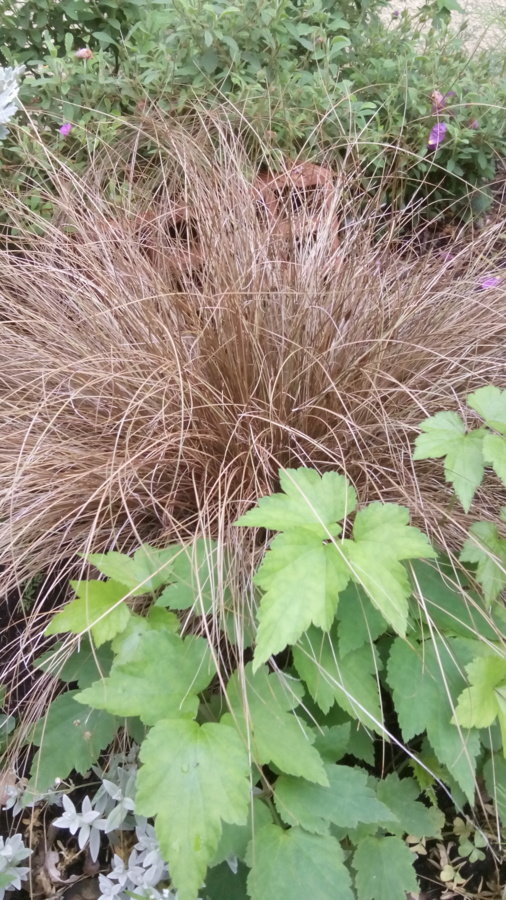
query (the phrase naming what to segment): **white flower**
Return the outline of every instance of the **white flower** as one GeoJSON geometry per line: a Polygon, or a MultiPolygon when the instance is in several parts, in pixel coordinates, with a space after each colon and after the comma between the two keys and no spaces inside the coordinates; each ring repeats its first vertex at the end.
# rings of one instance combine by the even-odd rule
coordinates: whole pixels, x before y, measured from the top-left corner
{"type": "Polygon", "coordinates": [[[101,892],[99,900],[109,900],[109,898],[119,898],[119,900],[123,900],[122,894],[125,888],[129,887],[128,882],[128,874],[124,862],[118,855],[114,855],[113,860],[113,868],[108,876],[99,875],[99,885],[101,892]]]}
{"type": "Polygon", "coordinates": [[[19,866],[19,863],[30,855],[32,851],[24,846],[21,834],[16,834],[11,837],[4,838],[0,836],[0,900],[3,900],[4,895],[6,890],[21,890],[21,883],[26,877],[29,871],[29,867],[25,866],[19,866]]]}
{"type": "Polygon", "coordinates": [[[114,883],[110,878],[103,875],[99,875],[99,887],[101,892],[99,896],[98,900],[111,900],[111,898],[115,898],[115,900],[123,900],[127,897],[123,892],[123,886],[119,883],[114,883]]]}
{"type": "Polygon", "coordinates": [[[52,823],[55,827],[68,829],[72,835],[77,834],[78,846],[82,850],[89,844],[90,853],[92,860],[96,861],[100,847],[100,831],[104,829],[105,823],[100,817],[100,813],[92,808],[90,799],[87,795],[83,800],[81,813],[77,812],[76,808],[68,796],[64,794],[63,798],[64,814],[56,819],[52,823]]]}
{"type": "Polygon", "coordinates": [[[164,860],[162,857],[153,826],[148,823],[146,819],[139,819],[136,828],[136,835],[138,840],[135,845],[134,850],[138,851],[138,859],[145,871],[144,883],[153,886],[159,883],[163,878],[167,876],[167,868],[164,860]]]}

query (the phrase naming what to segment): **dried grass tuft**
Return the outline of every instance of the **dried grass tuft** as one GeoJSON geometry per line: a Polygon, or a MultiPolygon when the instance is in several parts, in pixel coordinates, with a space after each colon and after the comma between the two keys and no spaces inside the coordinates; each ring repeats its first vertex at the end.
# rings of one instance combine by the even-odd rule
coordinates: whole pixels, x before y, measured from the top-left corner
{"type": "MultiPolygon", "coordinates": [[[[27,236],[0,252],[0,430],[0,540],[1,590],[4,597],[41,571],[49,584],[68,579],[78,551],[132,548],[144,540],[157,544],[203,532],[232,544],[243,565],[251,565],[250,537],[229,527],[236,517],[259,496],[275,488],[278,467],[303,465],[346,472],[363,503],[376,499],[405,503],[437,544],[458,547],[469,521],[451,502],[438,464],[412,464],[411,451],[419,420],[442,409],[461,408],[466,394],[486,383],[504,384],[506,348],[506,282],[487,292],[478,284],[503,264],[495,247],[504,223],[491,224],[466,243],[458,237],[444,259],[436,249],[418,253],[420,235],[405,239],[407,217],[386,218],[378,198],[359,197],[357,176],[345,170],[298,185],[288,162],[275,179],[252,166],[244,143],[219,119],[186,128],[155,115],[131,130],[122,145],[99,152],[93,169],[81,179],[55,161],[56,217],[37,239],[27,236]]],[[[19,671],[38,649],[50,591],[40,593],[15,656],[19,671]]],[[[472,518],[496,516],[500,501],[495,483],[479,491],[472,518]]],[[[13,220],[27,213],[12,208],[13,220]]]]}

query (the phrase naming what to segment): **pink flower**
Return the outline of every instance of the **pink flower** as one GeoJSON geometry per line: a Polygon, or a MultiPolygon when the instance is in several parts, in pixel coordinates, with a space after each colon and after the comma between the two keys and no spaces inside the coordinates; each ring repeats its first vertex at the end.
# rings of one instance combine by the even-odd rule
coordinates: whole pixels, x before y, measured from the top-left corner
{"type": "Polygon", "coordinates": [[[490,289],[498,286],[502,279],[498,276],[488,276],[481,282],[480,287],[483,291],[484,290],[490,289]]]}
{"type": "Polygon", "coordinates": [[[446,124],[442,122],[439,122],[433,126],[429,134],[427,145],[429,149],[436,149],[440,143],[444,140],[446,133],[447,128],[446,124]]]}
{"type": "Polygon", "coordinates": [[[73,126],[70,122],[66,122],[61,125],[58,130],[60,135],[64,137],[68,136],[73,127],[73,126]]]}
{"type": "Polygon", "coordinates": [[[443,94],[438,90],[434,90],[431,95],[432,105],[432,114],[434,115],[441,111],[444,107],[445,103],[445,98],[443,94]]]}
{"type": "Polygon", "coordinates": [[[79,59],[85,59],[83,60],[90,59],[93,55],[93,54],[90,48],[86,47],[79,49],[75,52],[75,57],[79,59]]]}
{"type": "MultiPolygon", "coordinates": [[[[447,102],[450,97],[455,96],[455,91],[449,91],[443,95],[440,91],[434,90],[431,95],[432,105],[431,111],[433,115],[437,115],[443,111],[447,105],[447,102]]],[[[451,111],[449,114],[451,115],[451,111]]]]}

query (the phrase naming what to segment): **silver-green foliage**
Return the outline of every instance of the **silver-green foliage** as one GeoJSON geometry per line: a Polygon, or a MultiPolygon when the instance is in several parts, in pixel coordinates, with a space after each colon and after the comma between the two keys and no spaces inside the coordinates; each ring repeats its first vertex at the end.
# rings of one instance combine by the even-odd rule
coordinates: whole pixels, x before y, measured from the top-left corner
{"type": "Polygon", "coordinates": [[[16,67],[0,67],[0,141],[8,135],[7,123],[12,119],[18,108],[18,101],[19,83],[23,70],[22,66],[16,67]]]}

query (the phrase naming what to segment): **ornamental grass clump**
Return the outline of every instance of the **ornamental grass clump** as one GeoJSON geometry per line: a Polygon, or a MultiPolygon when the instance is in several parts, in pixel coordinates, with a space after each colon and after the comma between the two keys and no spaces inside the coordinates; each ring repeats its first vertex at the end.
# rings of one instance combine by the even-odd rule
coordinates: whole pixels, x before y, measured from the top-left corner
{"type": "MultiPolygon", "coordinates": [[[[503,223],[492,224],[469,239],[456,238],[443,259],[437,248],[420,252],[421,235],[409,235],[407,215],[388,218],[378,197],[360,195],[360,173],[291,163],[264,146],[265,166],[253,166],[244,140],[217,114],[189,127],[155,115],[132,127],[117,146],[97,149],[95,163],[82,178],[51,157],[55,215],[49,224],[6,198],[2,200],[19,232],[0,253],[0,334],[2,366],[0,385],[0,559],[2,595],[17,591],[38,573],[44,573],[46,586],[31,605],[20,641],[8,646],[2,682],[16,669],[18,683],[41,644],[40,635],[53,588],[76,573],[76,553],[132,548],[147,540],[156,546],[202,534],[228,543],[244,577],[252,572],[252,536],[229,526],[257,498],[276,488],[279,467],[304,466],[345,473],[363,503],[379,500],[403,503],[437,548],[460,549],[471,518],[456,506],[433,463],[412,463],[412,447],[421,420],[443,409],[463,409],[463,397],[484,384],[503,383],[506,352],[506,294],[499,243],[503,223]]],[[[497,486],[485,483],[475,498],[473,517],[485,519],[498,508],[497,486]]]]}

